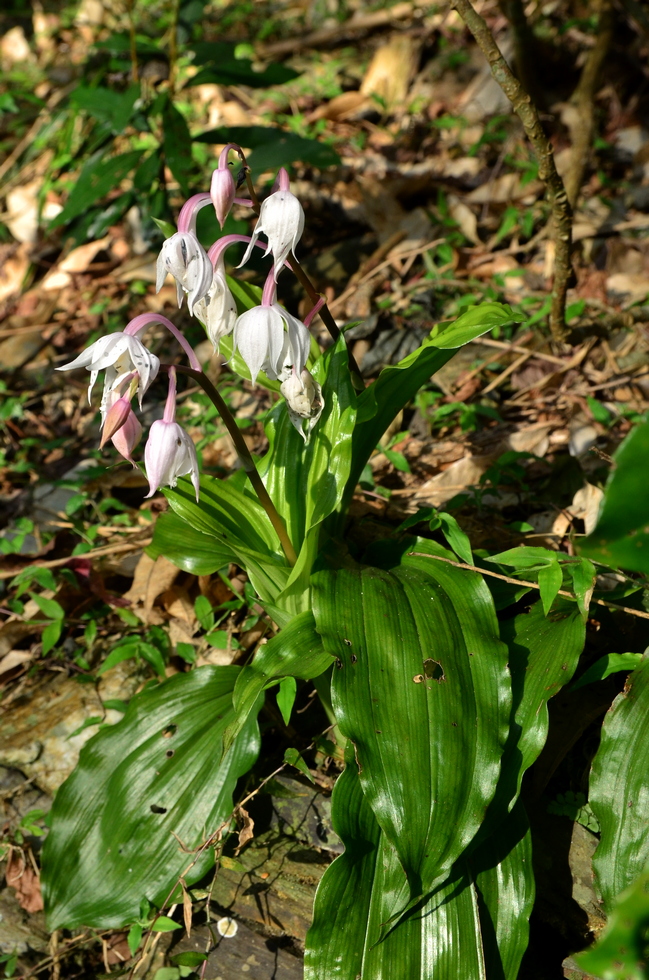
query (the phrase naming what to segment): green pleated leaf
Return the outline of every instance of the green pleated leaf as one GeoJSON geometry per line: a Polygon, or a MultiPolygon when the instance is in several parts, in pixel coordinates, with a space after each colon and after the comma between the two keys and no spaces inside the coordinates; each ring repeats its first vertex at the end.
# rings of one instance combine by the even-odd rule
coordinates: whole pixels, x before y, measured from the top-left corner
{"type": "Polygon", "coordinates": [[[529,919],[535,898],[535,882],[532,863],[532,840],[526,813],[520,799],[511,811],[500,823],[494,833],[471,855],[470,866],[478,897],[482,941],[487,977],[505,980],[516,980],[522,958],[529,942],[529,919]]]}
{"type": "MultiPolygon", "coordinates": [[[[545,617],[540,600],[529,611],[501,624],[501,634],[509,649],[509,664],[511,672],[514,720],[504,755],[502,775],[498,790],[497,804],[509,805],[518,795],[523,774],[538,757],[545,743],[549,724],[547,702],[570,681],[576,669],[585,641],[585,623],[576,605],[568,600],[558,599],[549,616],[545,617]]],[[[497,822],[500,818],[499,812],[493,815],[497,822]]]]}
{"type": "Polygon", "coordinates": [[[396,365],[384,368],[376,381],[358,397],[358,420],[353,439],[353,457],[345,498],[351,498],[367,460],[391,422],[416,393],[453,355],[456,350],[499,324],[517,319],[510,307],[496,303],[487,303],[468,311],[454,322],[438,325],[420,347],[396,365]]]}
{"type": "Polygon", "coordinates": [[[272,412],[266,428],[270,445],[268,453],[260,466],[267,489],[277,508],[286,521],[289,535],[298,552],[309,529],[318,525],[338,507],[348,478],[351,461],[351,440],[355,422],[355,393],[350,379],[345,341],[343,337],[313,366],[313,376],[322,386],[324,409],[307,445],[291,423],[284,402],[280,403],[272,412]]]}
{"type": "Polygon", "coordinates": [[[310,679],[324,672],[331,664],[332,658],[324,649],[321,637],[316,631],[313,614],[309,611],[299,614],[266,644],[260,647],[250,664],[242,668],[234,688],[233,703],[236,714],[224,737],[224,746],[226,750],[246,722],[262,692],[282,678],[291,676],[303,679],[310,679]]]}
{"type": "Polygon", "coordinates": [[[594,947],[578,954],[575,958],[581,969],[603,980],[647,980],[647,936],[649,929],[649,871],[645,871],[617,898],[610,912],[607,926],[594,947]]]}
{"type": "Polygon", "coordinates": [[[313,605],[316,624],[326,650],[338,658],[332,681],[332,700],[340,729],[354,745],[363,791],[388,841],[395,848],[410,883],[411,898],[421,895],[446,873],[477,831],[496,788],[503,745],[507,734],[510,707],[506,649],[501,642],[490,593],[479,575],[463,573],[450,566],[410,557],[389,571],[370,566],[319,572],[313,577],[313,605]]]}
{"type": "Polygon", "coordinates": [[[217,539],[223,550],[230,549],[236,561],[246,569],[253,585],[262,599],[274,600],[288,581],[290,570],[281,552],[279,541],[267,515],[252,493],[242,492],[231,482],[202,476],[200,487],[200,500],[196,502],[194,489],[188,479],[182,478],[175,489],[166,488],[164,492],[174,512],[198,532],[217,539]]]}
{"type": "Polygon", "coordinates": [[[323,877],[316,895],[313,923],[307,937],[305,955],[305,980],[354,980],[361,975],[364,980],[487,980],[515,980],[521,958],[527,943],[527,920],[533,896],[530,841],[523,814],[512,814],[491,852],[482,859],[471,874],[455,871],[449,880],[389,927],[385,925],[404,904],[409,893],[405,876],[394,849],[387,843],[361,790],[352,749],[346,769],[337,782],[332,796],[332,821],[345,846],[345,853],[335,860],[323,877]]]}
{"type": "Polygon", "coordinates": [[[161,514],[156,521],[154,528],[154,535],[152,543],[147,549],[147,554],[154,559],[162,555],[182,569],[196,575],[209,575],[231,562],[236,560],[236,556],[223,540],[207,533],[198,531],[172,511],[161,514]]]}
{"type": "Polygon", "coordinates": [[[640,664],[630,675],[623,691],[615,700],[604,721],[600,745],[592,766],[588,801],[600,824],[601,836],[594,858],[595,875],[605,906],[610,908],[616,895],[628,887],[644,868],[649,858],[649,746],[646,738],[649,727],[649,656],[644,655],[640,664]]]}
{"type": "Polygon", "coordinates": [[[646,475],[649,468],[649,420],[635,427],[622,443],[614,455],[614,467],[609,478],[597,525],[589,536],[580,540],[579,551],[584,555],[597,561],[631,570],[649,573],[649,500],[646,475]]]}
{"type": "Polygon", "coordinates": [[[213,863],[213,856],[208,849],[189,870],[194,850],[229,817],[233,806],[232,795],[237,779],[249,769],[257,755],[259,742],[256,717],[247,724],[224,759],[219,763],[221,738],[226,727],[233,719],[232,693],[239,668],[205,666],[175,677],[132,698],[123,721],[103,729],[83,747],[77,768],[58,791],[51,812],[51,827],[43,849],[43,893],[50,929],[79,927],[118,928],[137,919],[143,897],[161,907],[182,873],[187,884],[197,881],[213,863]]]}
{"type": "Polygon", "coordinates": [[[581,677],[570,687],[572,691],[588,684],[602,680],[614,673],[622,671],[633,671],[643,659],[643,653],[610,653],[599,659],[587,669],[581,677]]]}
{"type": "Polygon", "coordinates": [[[163,144],[165,160],[185,196],[189,195],[190,181],[196,169],[193,161],[191,149],[191,139],[187,123],[184,117],[173,103],[169,97],[163,101],[162,118],[164,135],[163,144]]]}

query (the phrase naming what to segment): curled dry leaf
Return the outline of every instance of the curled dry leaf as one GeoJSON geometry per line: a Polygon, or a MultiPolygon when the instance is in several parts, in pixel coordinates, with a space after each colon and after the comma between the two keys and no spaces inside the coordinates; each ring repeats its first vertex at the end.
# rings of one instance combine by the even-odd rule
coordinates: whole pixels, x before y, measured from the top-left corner
{"type": "Polygon", "coordinates": [[[17,899],[20,906],[29,913],[35,913],[43,910],[44,906],[41,892],[40,877],[30,863],[28,863],[24,855],[12,849],[8,859],[6,871],[6,880],[8,885],[15,889],[17,899]]]}

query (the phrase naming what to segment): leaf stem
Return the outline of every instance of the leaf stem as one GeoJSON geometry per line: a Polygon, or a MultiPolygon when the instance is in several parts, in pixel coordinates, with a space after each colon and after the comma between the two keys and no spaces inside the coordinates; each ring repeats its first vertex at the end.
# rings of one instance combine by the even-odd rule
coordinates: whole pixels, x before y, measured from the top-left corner
{"type": "Polygon", "coordinates": [[[229,432],[242,465],[252,485],[278,536],[288,563],[293,567],[298,559],[284,522],[274,505],[262,481],[244,437],[226,403],[216,388],[203,372],[182,366],[176,364],[175,371],[194,379],[203,389],[215,406],[229,432]]]}

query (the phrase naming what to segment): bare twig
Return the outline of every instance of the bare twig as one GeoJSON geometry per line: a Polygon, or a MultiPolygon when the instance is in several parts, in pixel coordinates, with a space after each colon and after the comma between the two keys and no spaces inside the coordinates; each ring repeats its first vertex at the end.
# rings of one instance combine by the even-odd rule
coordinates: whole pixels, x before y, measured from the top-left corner
{"type": "Polygon", "coordinates": [[[571,132],[572,151],[570,167],[565,180],[566,190],[571,207],[575,208],[592,148],[595,124],[594,100],[602,69],[613,36],[614,18],[611,0],[600,0],[599,9],[599,23],[596,43],[589,53],[583,68],[579,82],[571,98],[565,120],[571,132]]]}
{"type": "Polygon", "coordinates": [[[555,256],[550,323],[553,338],[558,341],[564,340],[566,334],[565,315],[566,296],[571,270],[570,258],[572,231],[572,211],[563,182],[557,171],[551,144],[543,130],[537,110],[529,95],[513,74],[497,45],[487,24],[477,13],[469,0],[451,0],[451,6],[458,10],[488,61],[493,76],[512,103],[512,107],[520,119],[537,158],[540,178],[545,184],[552,210],[555,256]]]}
{"type": "MultiPolygon", "coordinates": [[[[470,571],[506,582],[511,584],[539,590],[541,586],[537,583],[508,576],[465,563],[426,553],[410,552],[409,556],[424,557],[443,562],[458,568],[470,571]]],[[[640,618],[649,619],[649,613],[643,611],[620,605],[601,599],[594,599],[594,604],[621,611],[640,618]]],[[[576,601],[576,595],[565,590],[559,590],[557,594],[576,601]]]]}

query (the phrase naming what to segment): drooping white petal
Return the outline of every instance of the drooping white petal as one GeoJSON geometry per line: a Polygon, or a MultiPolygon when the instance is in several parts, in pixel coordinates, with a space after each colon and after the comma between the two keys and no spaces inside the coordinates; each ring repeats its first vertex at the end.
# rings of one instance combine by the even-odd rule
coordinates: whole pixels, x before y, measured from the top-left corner
{"type": "Polygon", "coordinates": [[[274,366],[281,357],[284,338],[283,320],[280,314],[272,307],[258,306],[243,313],[236,321],[234,328],[234,343],[249,368],[254,383],[264,363],[268,361],[274,366]]]}
{"type": "Polygon", "coordinates": [[[274,277],[276,281],[288,254],[293,252],[303,233],[305,221],[303,209],[298,199],[288,190],[278,190],[265,199],[260,208],[260,214],[253,233],[252,239],[246,250],[240,266],[245,264],[249,258],[255,243],[262,232],[268,239],[266,254],[270,251],[274,258],[274,277]]]}
{"type": "Polygon", "coordinates": [[[226,281],[225,272],[217,267],[209,293],[194,306],[194,314],[206,327],[208,336],[216,349],[221,338],[231,333],[233,329],[237,318],[236,303],[226,281]]]}
{"type": "Polygon", "coordinates": [[[277,307],[287,325],[288,334],[290,349],[292,357],[292,365],[299,376],[302,372],[306,364],[310,351],[311,337],[308,329],[302,321],[292,315],[282,308],[277,307]]]}
{"type": "Polygon", "coordinates": [[[100,338],[77,356],[74,360],[64,365],[57,367],[56,370],[61,371],[73,370],[78,368],[85,367],[92,371],[97,371],[102,369],[97,367],[95,362],[103,357],[106,351],[110,350],[122,333],[118,332],[100,338]]]}
{"type": "Polygon", "coordinates": [[[146,471],[150,487],[148,497],[152,496],[160,486],[176,486],[178,477],[190,474],[197,501],[199,496],[199,478],[197,457],[195,447],[191,439],[178,423],[159,420],[152,424],[144,453],[146,471]]]}

